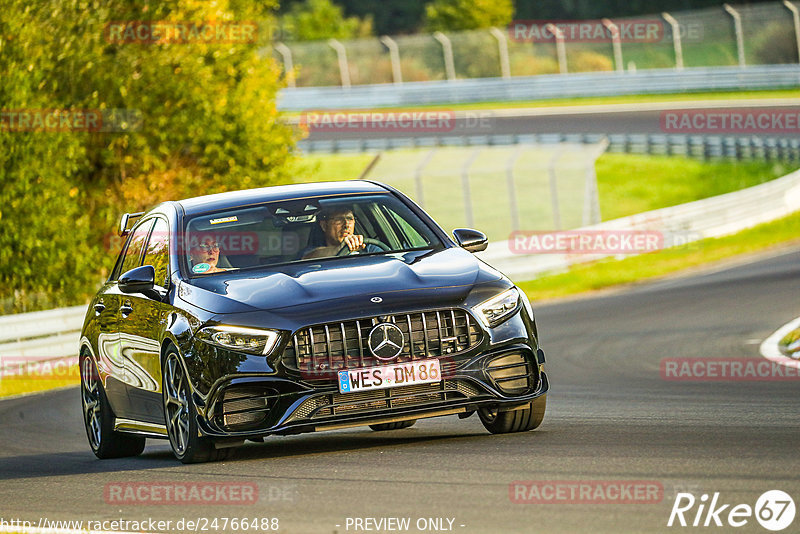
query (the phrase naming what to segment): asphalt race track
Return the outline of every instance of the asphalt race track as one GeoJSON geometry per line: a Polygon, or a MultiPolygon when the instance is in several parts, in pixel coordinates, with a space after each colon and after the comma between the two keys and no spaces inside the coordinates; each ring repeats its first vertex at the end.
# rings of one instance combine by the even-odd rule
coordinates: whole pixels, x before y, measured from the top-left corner
{"type": "MultiPolygon", "coordinates": [[[[310,128],[308,140],[385,138],[419,136],[435,137],[528,134],[550,134],[556,132],[563,134],[651,134],[680,133],[734,137],[758,135],[768,137],[800,137],[796,114],[800,112],[800,103],[795,99],[782,99],[773,101],[687,102],[597,106],[576,106],[557,108],[535,108],[523,110],[505,110],[501,113],[490,110],[460,112],[453,121],[453,128],[362,128],[357,126],[310,128]],[[782,132],[768,128],[764,131],[732,132],[676,132],[662,130],[663,114],[673,110],[681,110],[691,113],[717,113],[734,109],[741,112],[770,112],[774,110],[780,110],[794,114],[793,126],[782,132]]],[[[446,112],[448,106],[444,105],[438,111],[446,112]]],[[[360,110],[352,110],[352,114],[359,114],[360,110]]],[[[306,115],[305,120],[312,120],[311,115],[306,115]]],[[[318,123],[324,124],[323,119],[317,118],[318,123]]],[[[427,112],[436,113],[435,108],[427,112]]]]}
{"type": "MultiPolygon", "coordinates": [[[[798,381],[734,381],[694,382],[662,380],[658,366],[664,357],[744,357],[761,361],[757,345],[777,328],[800,314],[800,248],[755,262],[690,277],[674,278],[601,297],[535,306],[552,385],[547,416],[539,431],[495,437],[485,432],[476,416],[461,421],[454,416],[422,421],[409,429],[377,434],[366,428],[272,439],[262,444],[248,444],[224,463],[184,466],[174,461],[165,442],[151,441],[141,458],[99,461],[91,454],[81,422],[78,389],[0,402],[0,513],[3,519],[93,520],[116,519],[279,518],[279,533],[368,532],[352,527],[354,518],[410,518],[409,532],[419,532],[429,518],[446,518],[438,528],[462,533],[535,532],[767,532],[751,516],[744,527],[666,527],[677,492],[690,492],[697,498],[719,492],[719,502],[732,505],[720,516],[723,521],[737,503],[752,506],[766,490],[781,489],[800,503],[800,385],[798,381]],[[513,503],[509,489],[511,482],[528,481],[650,481],[664,487],[659,502],[638,504],[513,503]],[[226,482],[258,485],[258,503],[248,505],[124,504],[106,501],[106,486],[131,482],[174,484],[184,482],[226,482]]],[[[799,518],[784,532],[798,532],[799,518]]],[[[691,524],[698,506],[685,514],[691,524]]]]}

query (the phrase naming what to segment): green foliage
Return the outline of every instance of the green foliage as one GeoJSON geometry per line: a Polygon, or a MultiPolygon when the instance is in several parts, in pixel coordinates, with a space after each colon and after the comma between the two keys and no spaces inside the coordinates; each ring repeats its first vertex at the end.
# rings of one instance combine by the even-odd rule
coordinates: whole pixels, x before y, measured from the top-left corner
{"type": "Polygon", "coordinates": [[[293,41],[309,41],[333,38],[340,39],[349,39],[368,36],[372,35],[372,20],[369,16],[363,19],[356,17],[345,17],[341,6],[336,5],[330,0],[305,0],[301,3],[294,3],[287,14],[282,17],[282,29],[285,34],[282,38],[293,41]]]}
{"type": "Polygon", "coordinates": [[[108,250],[108,234],[113,231],[121,213],[149,208],[164,200],[272,184],[286,180],[285,164],[292,159],[294,133],[279,121],[274,102],[279,85],[279,70],[272,59],[258,57],[257,49],[268,37],[259,34],[259,42],[120,43],[107,41],[103,31],[109,21],[143,20],[206,23],[269,22],[274,4],[268,1],[253,5],[233,0],[216,2],[155,2],[63,0],[41,3],[11,0],[0,21],[0,97],[3,109],[134,110],[141,121],[116,132],[58,131],[0,131],[0,313],[82,302],[107,274],[117,250],[108,250]]]}
{"type": "Polygon", "coordinates": [[[434,0],[425,8],[425,28],[429,31],[457,31],[493,27],[491,26],[504,27],[510,23],[514,15],[514,8],[512,0],[434,0]]]}

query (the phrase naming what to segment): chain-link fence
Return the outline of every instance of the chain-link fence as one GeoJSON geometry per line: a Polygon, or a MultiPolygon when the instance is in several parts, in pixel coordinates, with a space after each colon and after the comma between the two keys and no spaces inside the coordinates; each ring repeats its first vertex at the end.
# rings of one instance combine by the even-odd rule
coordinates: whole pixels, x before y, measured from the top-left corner
{"type": "Polygon", "coordinates": [[[508,239],[512,231],[557,230],[576,228],[600,221],[595,170],[595,161],[606,148],[606,142],[595,144],[576,144],[455,147],[383,151],[366,177],[392,185],[411,197],[448,231],[461,227],[473,227],[485,232],[492,241],[508,239]]]}
{"type": "Polygon", "coordinates": [[[294,72],[288,76],[290,86],[324,86],[399,83],[419,81],[518,76],[572,72],[799,63],[800,23],[796,12],[800,2],[776,2],[659,14],[645,17],[578,21],[515,21],[506,28],[442,34],[371,38],[339,42],[334,40],[296,43],[275,43],[273,53],[286,69],[294,72]]]}

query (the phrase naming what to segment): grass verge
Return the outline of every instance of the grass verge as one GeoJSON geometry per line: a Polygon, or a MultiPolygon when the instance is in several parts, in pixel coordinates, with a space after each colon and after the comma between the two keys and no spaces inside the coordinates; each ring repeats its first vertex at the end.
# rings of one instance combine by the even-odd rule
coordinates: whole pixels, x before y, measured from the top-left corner
{"type": "MultiPolygon", "coordinates": [[[[603,220],[608,220],[656,209],[693,201],[746,188],[780,177],[792,171],[795,167],[782,163],[760,161],[742,162],[727,160],[705,161],[679,156],[667,156],[606,153],[597,160],[596,167],[600,207],[603,220]]],[[[376,155],[372,153],[344,153],[340,154],[310,154],[302,157],[293,171],[296,182],[334,181],[356,179],[376,155]]],[[[381,158],[386,162],[392,158],[403,160],[393,163],[399,168],[403,166],[403,161],[419,161],[429,149],[387,151],[381,158]]],[[[460,169],[470,148],[465,148],[461,154],[451,148],[453,159],[449,166],[453,171],[454,179],[460,180],[460,169]]],[[[545,177],[547,158],[544,158],[540,168],[517,168],[519,176],[530,176],[532,172],[545,177]]],[[[431,195],[427,208],[434,214],[437,210],[437,198],[431,195]]],[[[501,184],[505,178],[504,170],[499,170],[496,178],[501,184]]],[[[569,175],[569,165],[564,166],[561,177],[569,175]]],[[[531,188],[520,179],[520,188],[531,188]]],[[[449,204],[453,199],[445,198],[440,202],[449,204]]],[[[379,173],[374,173],[376,179],[383,181],[379,173]]],[[[441,149],[442,156],[448,151],[441,149]]],[[[477,190],[477,183],[472,186],[477,190]]]]}
{"type": "Polygon", "coordinates": [[[4,374],[0,379],[0,398],[43,391],[76,385],[80,384],[80,375],[78,365],[74,364],[70,365],[45,362],[31,369],[13,374],[4,374]]]}
{"type": "Polygon", "coordinates": [[[800,211],[784,218],[757,226],[729,236],[703,240],[684,246],[618,260],[610,258],[587,264],[573,266],[568,272],[548,275],[518,284],[533,301],[557,298],[645,281],[702,265],[709,264],[739,255],[772,249],[784,245],[800,244],[798,233],[800,226],[800,211]]]}
{"type": "Polygon", "coordinates": [[[597,160],[596,167],[598,190],[602,219],[607,220],[711,197],[757,185],[787,174],[797,167],[784,163],[760,161],[747,161],[721,160],[705,161],[679,156],[667,156],[606,153],[597,160]]]}

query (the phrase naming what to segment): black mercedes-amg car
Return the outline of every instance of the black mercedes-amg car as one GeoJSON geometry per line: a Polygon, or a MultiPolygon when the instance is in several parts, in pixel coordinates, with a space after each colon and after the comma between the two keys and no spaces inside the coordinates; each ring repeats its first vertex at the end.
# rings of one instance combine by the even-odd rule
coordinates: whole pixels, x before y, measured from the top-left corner
{"type": "Polygon", "coordinates": [[[282,186],[225,193],[160,204],[146,213],[124,214],[118,232],[127,238],[111,275],[89,305],[80,341],[81,389],[84,420],[91,448],[99,459],[141,454],[146,438],[167,438],[176,457],[184,463],[216,460],[247,439],[367,425],[375,431],[407,428],[418,419],[449,415],[465,418],[476,412],[490,433],[527,431],[539,426],[544,416],[548,386],[531,304],[509,279],[470,253],[486,249],[486,236],[474,230],[456,229],[450,238],[421,208],[396,189],[374,182],[352,181],[282,186]]]}

